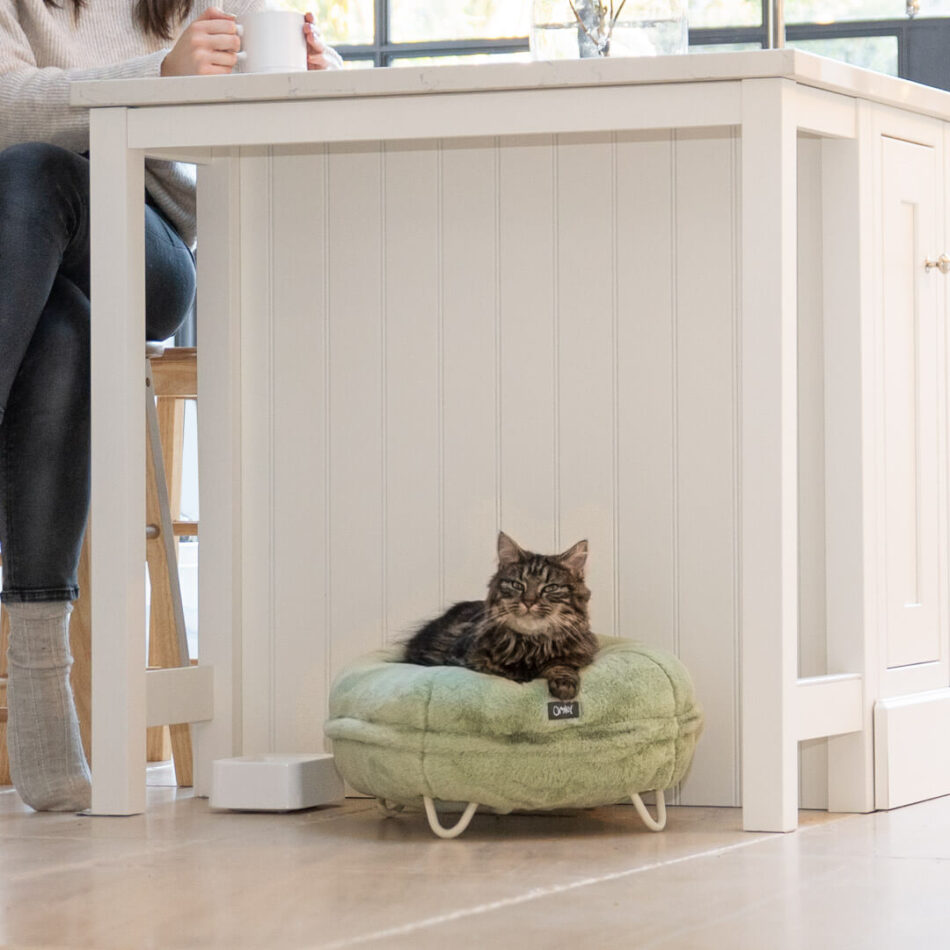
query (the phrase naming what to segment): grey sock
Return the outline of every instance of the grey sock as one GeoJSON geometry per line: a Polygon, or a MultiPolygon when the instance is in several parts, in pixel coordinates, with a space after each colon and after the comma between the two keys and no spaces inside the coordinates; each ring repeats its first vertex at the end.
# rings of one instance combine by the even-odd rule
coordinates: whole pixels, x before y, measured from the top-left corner
{"type": "Polygon", "coordinates": [[[39,811],[79,811],[89,807],[91,799],[91,777],[81,743],[78,720],[69,678],[72,661],[68,640],[69,617],[73,607],[67,601],[4,604],[10,618],[10,642],[8,652],[8,713],[7,742],[13,783],[24,802],[39,811]]]}

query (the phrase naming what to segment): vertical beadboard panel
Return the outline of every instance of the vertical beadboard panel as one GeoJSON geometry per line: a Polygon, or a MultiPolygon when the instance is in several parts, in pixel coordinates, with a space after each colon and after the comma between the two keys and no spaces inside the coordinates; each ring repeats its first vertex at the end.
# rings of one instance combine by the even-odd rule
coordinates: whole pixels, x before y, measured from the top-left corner
{"type": "Polygon", "coordinates": [[[681,798],[685,804],[695,800],[690,788],[699,787],[704,804],[738,804],[737,639],[736,572],[737,542],[736,471],[736,426],[737,236],[735,135],[729,130],[678,131],[675,138],[676,386],[676,495],[678,615],[678,654],[693,675],[706,712],[707,727],[681,798]]]}
{"type": "Polygon", "coordinates": [[[555,361],[559,302],[556,293],[555,149],[549,136],[506,139],[499,156],[500,324],[500,527],[526,548],[543,552],[553,551],[558,542],[556,496],[557,463],[555,361]]]}
{"type": "Polygon", "coordinates": [[[341,666],[447,602],[481,596],[493,566],[495,532],[501,527],[526,546],[549,552],[589,536],[595,627],[678,651],[693,673],[708,722],[682,802],[737,804],[736,470],[737,148],[733,135],[699,132],[591,138],[521,138],[436,145],[340,147],[311,156],[289,150],[254,158],[244,169],[245,225],[274,215],[275,230],[246,226],[243,253],[269,257],[272,276],[245,287],[245,304],[271,315],[245,343],[246,497],[275,499],[248,511],[245,540],[255,566],[246,598],[245,709],[246,748],[318,748],[328,682],[341,666]]]}
{"type": "Polygon", "coordinates": [[[622,134],[617,140],[617,308],[618,492],[616,518],[618,565],[618,633],[670,650],[675,648],[676,610],[674,471],[674,402],[672,148],[670,133],[622,134]]]}
{"type": "Polygon", "coordinates": [[[443,598],[446,603],[480,598],[494,568],[495,540],[499,517],[498,449],[499,369],[499,242],[498,189],[499,149],[495,140],[470,140],[463,143],[446,143],[442,151],[441,202],[442,252],[443,409],[442,428],[443,456],[443,598]]]}
{"type": "Polygon", "coordinates": [[[240,169],[241,207],[241,258],[268,262],[262,268],[242,268],[242,309],[257,319],[242,321],[242,485],[244,515],[242,544],[244,552],[253,552],[244,569],[248,576],[243,591],[243,629],[245,633],[241,663],[243,687],[243,747],[246,752],[268,751],[274,744],[273,704],[275,692],[274,565],[273,402],[273,233],[270,225],[272,208],[270,150],[244,148],[240,169]]]}
{"type": "Polygon", "coordinates": [[[272,707],[274,750],[307,752],[323,749],[322,723],[327,705],[327,662],[330,636],[326,621],[328,568],[326,495],[327,481],[327,427],[326,408],[328,311],[326,298],[327,234],[327,163],[325,153],[291,148],[276,151],[272,166],[273,225],[276,251],[273,256],[273,414],[274,522],[273,561],[259,565],[273,572],[274,669],[272,707]]]}
{"type": "MultiPolygon", "coordinates": [[[[825,590],[824,379],[822,245],[821,140],[800,136],[798,144],[798,298],[799,539],[799,676],[812,676],[827,673],[825,590]]],[[[827,808],[827,740],[821,739],[800,745],[800,805],[806,808],[827,808]]]]}
{"type": "Polygon", "coordinates": [[[404,639],[420,621],[438,612],[441,600],[441,338],[440,153],[437,143],[389,144],[385,151],[385,334],[386,580],[384,617],[388,639],[404,639]]]}
{"type": "Polygon", "coordinates": [[[332,148],[329,152],[329,389],[329,519],[331,675],[347,662],[380,645],[383,639],[385,578],[383,410],[384,378],[384,268],[381,239],[383,228],[382,157],[377,144],[332,148]]]}
{"type": "Polygon", "coordinates": [[[609,136],[560,136],[557,145],[557,332],[556,349],[557,383],[557,470],[558,548],[563,550],[582,538],[588,538],[590,554],[587,581],[592,593],[590,612],[593,630],[605,635],[615,634],[614,518],[616,416],[615,411],[615,261],[614,142],[609,136]]]}

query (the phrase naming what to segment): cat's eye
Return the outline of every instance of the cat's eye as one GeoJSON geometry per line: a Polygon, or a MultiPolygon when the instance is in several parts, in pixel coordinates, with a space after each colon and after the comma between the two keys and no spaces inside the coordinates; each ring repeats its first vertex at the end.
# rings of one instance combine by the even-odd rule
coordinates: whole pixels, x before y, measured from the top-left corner
{"type": "Polygon", "coordinates": [[[553,594],[566,592],[568,588],[564,585],[553,584],[549,584],[542,588],[542,593],[550,595],[553,594]]]}
{"type": "Polygon", "coordinates": [[[518,592],[522,592],[525,590],[525,586],[522,582],[507,578],[502,581],[503,585],[512,590],[518,592]]]}

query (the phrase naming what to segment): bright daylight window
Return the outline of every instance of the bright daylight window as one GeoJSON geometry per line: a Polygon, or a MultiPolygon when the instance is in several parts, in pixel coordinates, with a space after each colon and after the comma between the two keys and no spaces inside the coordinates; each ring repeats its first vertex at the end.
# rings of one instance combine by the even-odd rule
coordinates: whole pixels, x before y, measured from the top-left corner
{"type": "MultiPolygon", "coordinates": [[[[529,60],[528,41],[532,0],[282,0],[283,4],[303,10],[313,9],[328,41],[341,50],[348,68],[521,60],[529,60]]],[[[907,58],[908,28],[915,21],[908,18],[908,0],[785,0],[786,41],[788,45],[888,74],[901,75],[901,64],[907,58]]],[[[690,47],[692,51],[730,51],[761,48],[765,42],[767,0],[689,0],[690,47]]],[[[917,18],[950,16],[950,0],[917,0],[917,18]]]]}

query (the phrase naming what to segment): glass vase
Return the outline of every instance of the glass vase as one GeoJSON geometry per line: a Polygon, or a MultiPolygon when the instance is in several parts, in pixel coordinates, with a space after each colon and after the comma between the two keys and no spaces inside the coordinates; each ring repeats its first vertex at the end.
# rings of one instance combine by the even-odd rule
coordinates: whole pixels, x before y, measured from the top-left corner
{"type": "Polygon", "coordinates": [[[686,53],[688,45],[687,18],[687,0],[533,0],[533,22],[530,42],[533,57],[541,60],[606,56],[650,56],[686,53]]]}

